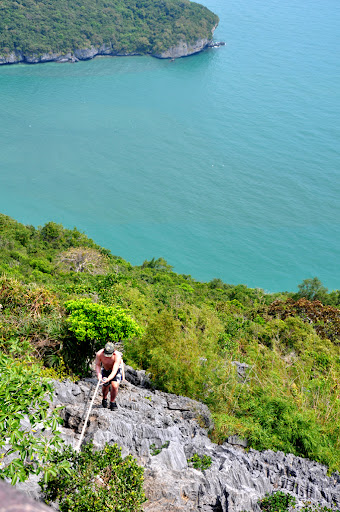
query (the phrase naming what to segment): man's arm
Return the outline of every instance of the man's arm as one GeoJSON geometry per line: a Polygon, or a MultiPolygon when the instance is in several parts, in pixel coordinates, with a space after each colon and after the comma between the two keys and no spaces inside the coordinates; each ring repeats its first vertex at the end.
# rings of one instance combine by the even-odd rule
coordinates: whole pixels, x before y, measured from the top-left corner
{"type": "Polygon", "coordinates": [[[101,350],[97,352],[96,357],[96,372],[98,380],[102,381],[101,369],[101,365],[100,356],[102,352],[102,350],[101,350]]]}

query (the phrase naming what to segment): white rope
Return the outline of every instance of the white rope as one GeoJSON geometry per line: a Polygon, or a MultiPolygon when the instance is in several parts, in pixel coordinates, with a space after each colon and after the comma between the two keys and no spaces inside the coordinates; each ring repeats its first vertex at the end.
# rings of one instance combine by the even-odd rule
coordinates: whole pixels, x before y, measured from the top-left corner
{"type": "Polygon", "coordinates": [[[123,359],[122,360],[122,381],[125,381],[125,369],[123,359]]]}
{"type": "Polygon", "coordinates": [[[84,436],[87,424],[88,419],[97,393],[101,382],[99,379],[92,399],[89,407],[85,421],[83,427],[80,438],[79,439],[78,444],[75,450],[78,452],[80,451],[80,447],[84,436]]]}

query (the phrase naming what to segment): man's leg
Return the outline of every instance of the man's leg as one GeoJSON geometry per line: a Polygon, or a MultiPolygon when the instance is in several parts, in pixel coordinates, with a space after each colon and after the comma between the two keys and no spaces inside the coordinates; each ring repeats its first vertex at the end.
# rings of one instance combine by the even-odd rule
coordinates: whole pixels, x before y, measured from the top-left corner
{"type": "Polygon", "coordinates": [[[115,410],[118,408],[116,403],[115,400],[118,394],[119,382],[115,381],[112,381],[111,386],[111,393],[110,400],[111,398],[110,405],[110,410],[115,410]]]}
{"type": "Polygon", "coordinates": [[[107,397],[110,387],[110,385],[108,384],[102,386],[102,393],[103,397],[102,401],[102,405],[105,409],[107,406],[107,397]]]}
{"type": "Polygon", "coordinates": [[[106,399],[110,388],[110,385],[105,386],[103,385],[102,387],[103,399],[106,399]]]}
{"type": "Polygon", "coordinates": [[[111,402],[114,402],[117,396],[119,387],[119,382],[113,381],[111,383],[111,397],[110,395],[111,402]]]}

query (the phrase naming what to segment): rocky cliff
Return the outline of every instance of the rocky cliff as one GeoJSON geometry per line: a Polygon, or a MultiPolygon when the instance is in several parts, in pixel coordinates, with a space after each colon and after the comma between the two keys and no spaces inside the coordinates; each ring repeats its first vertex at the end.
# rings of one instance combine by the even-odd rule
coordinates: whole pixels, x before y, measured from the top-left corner
{"type": "MultiPolygon", "coordinates": [[[[0,64],[11,64],[23,62],[31,64],[47,62],[76,62],[82,60],[90,60],[97,56],[127,56],[142,55],[137,53],[132,53],[118,52],[110,45],[103,45],[99,47],[92,47],[83,49],[79,49],[64,54],[61,53],[25,54],[21,52],[11,52],[7,54],[0,55],[0,64]]],[[[170,59],[188,56],[200,52],[209,47],[213,46],[212,40],[204,39],[199,39],[193,44],[182,41],[177,45],[163,52],[150,55],[158,58],[165,59],[170,58],[170,59]]]]}
{"type": "Polygon", "coordinates": [[[158,58],[169,58],[173,59],[188,56],[200,52],[211,45],[212,41],[207,39],[201,39],[190,45],[186,41],[182,41],[177,45],[159,54],[153,55],[158,58]]]}
{"type": "MultiPolygon", "coordinates": [[[[266,451],[261,453],[251,449],[247,451],[233,443],[243,443],[236,438],[231,438],[220,447],[209,440],[207,433],[212,424],[209,412],[206,406],[196,401],[150,389],[144,373],[128,368],[126,373],[127,381],[121,387],[117,401],[119,408],[115,412],[101,408],[101,396],[97,397],[90,418],[84,442],[92,440],[97,448],[101,448],[107,443],[116,443],[121,446],[123,455],[132,454],[145,469],[145,489],[148,500],[144,507],[145,512],[217,512],[260,511],[256,501],[268,492],[283,490],[295,495],[301,503],[306,499],[340,510],[340,475],[327,476],[327,468],[317,463],[288,454],[266,451]],[[191,467],[187,460],[195,454],[211,456],[212,462],[211,467],[203,472],[191,467]]],[[[95,388],[96,379],[87,379],[76,384],[69,382],[55,382],[54,405],[64,405],[63,415],[65,422],[62,433],[65,440],[74,445],[78,440],[90,399],[95,388]]],[[[20,487],[37,498],[37,488],[31,482],[20,487]]]]}

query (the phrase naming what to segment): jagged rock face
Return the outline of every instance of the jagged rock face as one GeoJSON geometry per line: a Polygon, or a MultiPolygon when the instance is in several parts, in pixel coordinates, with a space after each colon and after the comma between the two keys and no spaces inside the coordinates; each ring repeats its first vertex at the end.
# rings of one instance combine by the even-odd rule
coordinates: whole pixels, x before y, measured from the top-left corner
{"type": "Polygon", "coordinates": [[[0,55],[0,64],[10,64],[22,62],[32,64],[47,62],[57,62],[61,63],[70,62],[76,62],[80,60],[88,60],[92,59],[98,55],[125,56],[130,55],[137,55],[136,53],[126,54],[115,51],[109,45],[103,45],[98,48],[92,47],[84,49],[77,49],[72,52],[64,53],[59,53],[31,54],[25,54],[21,52],[12,52],[7,55],[0,55]]]}
{"type": "Polygon", "coordinates": [[[183,40],[177,45],[159,54],[153,55],[158,58],[169,58],[173,59],[191,55],[200,52],[206,48],[211,44],[211,41],[207,39],[200,39],[193,44],[189,44],[183,40]]]}
{"type": "MultiPolygon", "coordinates": [[[[23,62],[32,64],[46,62],[76,62],[80,60],[87,60],[92,59],[98,55],[125,56],[130,56],[141,55],[135,52],[130,53],[117,51],[110,44],[103,44],[102,46],[98,47],[91,46],[90,48],[76,49],[74,51],[66,53],[56,53],[52,52],[43,54],[25,54],[21,52],[14,52],[4,55],[0,55],[0,64],[10,64],[23,62]]],[[[210,46],[213,41],[206,39],[201,39],[192,44],[189,44],[184,41],[182,41],[177,45],[159,54],[152,54],[152,56],[159,58],[177,58],[191,55],[199,52],[210,46]]]]}
{"type": "MultiPolygon", "coordinates": [[[[261,453],[251,449],[247,452],[228,443],[219,446],[211,443],[206,432],[212,425],[209,412],[205,405],[190,399],[148,389],[149,383],[144,374],[128,368],[126,374],[127,382],[121,386],[117,400],[119,410],[113,411],[101,408],[101,395],[95,399],[84,441],[93,440],[96,447],[102,448],[106,442],[121,445],[123,455],[132,454],[145,469],[145,489],[148,500],[144,507],[145,512],[197,512],[223,512],[260,511],[257,502],[265,493],[275,490],[285,490],[293,494],[300,500],[311,500],[329,506],[333,503],[340,507],[340,476],[327,477],[327,468],[314,462],[291,455],[269,451],[261,453]],[[195,454],[211,456],[212,466],[203,472],[188,466],[188,459],[195,454]],[[154,456],[153,445],[161,451],[154,456]]],[[[87,379],[76,384],[68,382],[55,382],[55,405],[66,405],[63,412],[65,427],[61,430],[66,441],[75,445],[78,439],[89,403],[96,384],[95,380],[87,379]]]]}

